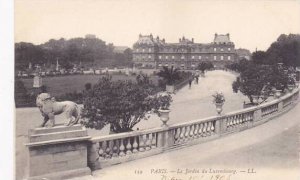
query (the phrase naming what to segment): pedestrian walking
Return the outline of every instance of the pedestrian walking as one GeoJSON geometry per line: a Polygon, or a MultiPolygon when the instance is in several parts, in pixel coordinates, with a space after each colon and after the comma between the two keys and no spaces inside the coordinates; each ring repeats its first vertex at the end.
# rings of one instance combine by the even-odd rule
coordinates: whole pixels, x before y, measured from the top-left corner
{"type": "Polygon", "coordinates": [[[193,79],[191,77],[189,80],[189,90],[191,87],[193,79]]]}

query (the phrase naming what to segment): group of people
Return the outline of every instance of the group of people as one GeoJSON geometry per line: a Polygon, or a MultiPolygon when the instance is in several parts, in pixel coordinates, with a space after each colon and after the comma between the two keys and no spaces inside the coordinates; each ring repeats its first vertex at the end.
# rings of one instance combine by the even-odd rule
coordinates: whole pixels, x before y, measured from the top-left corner
{"type": "Polygon", "coordinates": [[[192,74],[191,78],[189,80],[189,88],[191,88],[192,83],[195,78],[195,84],[198,84],[199,80],[200,73],[198,72],[200,71],[196,71],[196,72],[192,74]]]}

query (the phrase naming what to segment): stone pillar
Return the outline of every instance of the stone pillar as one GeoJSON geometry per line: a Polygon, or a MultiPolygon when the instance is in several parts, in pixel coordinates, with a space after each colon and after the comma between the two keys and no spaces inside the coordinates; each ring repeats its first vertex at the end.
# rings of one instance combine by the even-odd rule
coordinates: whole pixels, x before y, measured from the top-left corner
{"type": "Polygon", "coordinates": [[[220,135],[220,136],[225,133],[226,133],[226,127],[227,129],[226,124],[226,116],[219,116],[217,120],[216,121],[215,126],[215,130],[216,134],[220,135]]]}
{"type": "Polygon", "coordinates": [[[253,121],[256,122],[261,120],[262,118],[262,113],[261,109],[263,108],[259,108],[255,110],[253,116],[253,121]]]}
{"type": "Polygon", "coordinates": [[[165,150],[173,146],[174,142],[174,136],[171,130],[170,131],[168,127],[163,128],[163,131],[159,132],[158,131],[157,140],[157,147],[162,148],[164,150],[165,150]]]}
{"type": "Polygon", "coordinates": [[[72,126],[58,126],[50,128],[38,128],[29,130],[29,143],[25,145],[27,146],[29,151],[28,166],[28,170],[27,174],[29,180],[42,179],[55,180],[64,179],[86,175],[90,175],[91,171],[87,165],[87,153],[88,139],[91,139],[87,134],[87,130],[80,125],[76,125],[72,126]]]}
{"type": "Polygon", "coordinates": [[[283,100],[279,100],[281,101],[278,103],[278,113],[280,113],[282,111],[283,107],[283,100]]]}

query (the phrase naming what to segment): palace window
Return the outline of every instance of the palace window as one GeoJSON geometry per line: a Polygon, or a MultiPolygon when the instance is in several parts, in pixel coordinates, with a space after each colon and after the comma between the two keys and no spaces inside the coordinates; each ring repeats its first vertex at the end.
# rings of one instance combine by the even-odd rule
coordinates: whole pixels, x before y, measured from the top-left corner
{"type": "Polygon", "coordinates": [[[162,59],[162,56],[160,54],[159,59],[162,59]]]}
{"type": "Polygon", "coordinates": [[[221,50],[222,51],[224,51],[222,47],[221,50]]]}
{"type": "Polygon", "coordinates": [[[216,52],[216,48],[214,48],[215,53],[216,52]]]}
{"type": "Polygon", "coordinates": [[[194,56],[192,56],[192,59],[194,59],[194,56]]]}
{"type": "Polygon", "coordinates": [[[214,60],[218,59],[216,58],[218,57],[214,56],[214,60]]]}
{"type": "Polygon", "coordinates": [[[228,60],[231,60],[231,56],[228,56],[228,60]]]}
{"type": "Polygon", "coordinates": [[[139,49],[137,47],[136,52],[139,52],[139,49]]]}
{"type": "Polygon", "coordinates": [[[165,56],[166,59],[168,59],[168,56],[165,56]]]}
{"type": "Polygon", "coordinates": [[[145,52],[145,49],[143,47],[142,52],[145,52]]]}
{"type": "Polygon", "coordinates": [[[175,56],[172,56],[172,59],[175,59],[175,56]]]}
{"type": "Polygon", "coordinates": [[[182,56],[181,55],[181,59],[184,59],[186,57],[182,56]]]}
{"type": "Polygon", "coordinates": [[[201,60],[201,58],[203,57],[199,56],[199,60],[201,60]]]}
{"type": "Polygon", "coordinates": [[[225,57],[221,56],[221,60],[224,60],[224,58],[225,57]]]}
{"type": "Polygon", "coordinates": [[[151,48],[149,48],[149,52],[151,52],[151,48]]]}
{"type": "Polygon", "coordinates": [[[228,48],[228,51],[231,51],[231,48],[228,48]]]}
{"type": "Polygon", "coordinates": [[[149,55],[148,58],[151,59],[151,55],[149,55]]]}

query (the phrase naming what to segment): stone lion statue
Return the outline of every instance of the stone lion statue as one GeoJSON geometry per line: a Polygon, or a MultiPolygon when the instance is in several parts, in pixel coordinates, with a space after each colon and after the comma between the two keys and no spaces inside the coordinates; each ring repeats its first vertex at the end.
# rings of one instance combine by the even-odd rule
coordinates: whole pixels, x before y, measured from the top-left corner
{"type": "Polygon", "coordinates": [[[55,125],[55,115],[59,115],[60,114],[65,113],[67,120],[66,126],[71,126],[78,123],[80,118],[80,110],[77,104],[71,101],[67,101],[57,102],[54,97],[51,97],[50,94],[46,93],[42,93],[38,95],[36,100],[36,104],[44,118],[43,122],[40,126],[44,128],[49,119],[50,121],[50,127],[56,126],[55,125]]]}

